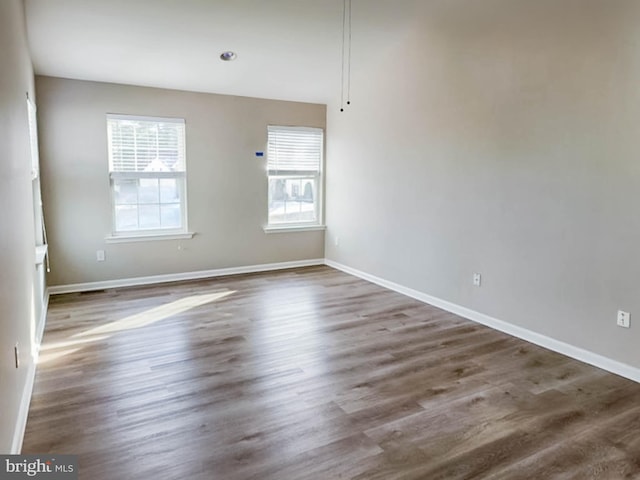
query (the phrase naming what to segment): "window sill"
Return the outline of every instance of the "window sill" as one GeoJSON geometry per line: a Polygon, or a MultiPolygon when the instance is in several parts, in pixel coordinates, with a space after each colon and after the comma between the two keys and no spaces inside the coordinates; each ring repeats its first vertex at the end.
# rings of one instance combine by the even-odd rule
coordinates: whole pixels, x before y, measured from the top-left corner
{"type": "Polygon", "coordinates": [[[293,232],[316,231],[322,231],[326,230],[326,225],[284,225],[282,226],[269,226],[263,227],[264,232],[268,234],[273,233],[288,233],[293,232]]]}
{"type": "Polygon", "coordinates": [[[108,236],[104,239],[107,244],[141,242],[152,241],[173,240],[192,239],[196,232],[186,232],[184,233],[168,233],[166,234],[158,233],[146,235],[132,235],[126,236],[124,235],[108,236]]]}
{"type": "Polygon", "coordinates": [[[48,250],[48,246],[49,245],[45,244],[43,245],[39,245],[35,247],[35,263],[36,265],[40,265],[44,263],[44,260],[48,250]]]}

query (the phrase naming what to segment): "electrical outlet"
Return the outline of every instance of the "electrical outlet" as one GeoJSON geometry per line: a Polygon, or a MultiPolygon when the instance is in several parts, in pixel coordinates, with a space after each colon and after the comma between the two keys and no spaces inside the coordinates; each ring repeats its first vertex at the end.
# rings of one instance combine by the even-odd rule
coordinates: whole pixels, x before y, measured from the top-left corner
{"type": "Polygon", "coordinates": [[[19,345],[20,344],[16,343],[14,349],[15,368],[18,369],[19,367],[19,345]]]}
{"type": "Polygon", "coordinates": [[[481,274],[479,273],[474,273],[473,276],[473,285],[478,287],[481,286],[481,274]]]}
{"type": "Polygon", "coordinates": [[[334,240],[335,246],[339,246],[339,237],[337,236],[335,236],[334,240]]]}
{"type": "Polygon", "coordinates": [[[628,312],[623,311],[619,310],[617,314],[617,325],[624,328],[630,328],[630,313],[628,312]]]}
{"type": "Polygon", "coordinates": [[[96,253],[96,259],[98,262],[102,262],[105,261],[105,251],[103,250],[97,250],[96,253]]]}

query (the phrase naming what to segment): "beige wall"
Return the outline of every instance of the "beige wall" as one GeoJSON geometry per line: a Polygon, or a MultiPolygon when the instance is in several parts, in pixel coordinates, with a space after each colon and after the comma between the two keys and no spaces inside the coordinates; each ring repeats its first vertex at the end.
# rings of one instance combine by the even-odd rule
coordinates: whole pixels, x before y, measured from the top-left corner
{"type": "Polygon", "coordinates": [[[42,305],[34,304],[33,293],[37,280],[35,265],[31,164],[26,97],[27,91],[33,99],[33,73],[26,41],[23,8],[21,0],[2,0],[0,4],[0,128],[1,135],[0,148],[0,227],[0,453],[10,453],[16,433],[21,429],[19,418],[23,394],[33,372],[33,354],[37,315],[42,305]],[[17,342],[19,346],[21,366],[16,370],[14,358],[14,346],[17,342]]]}
{"type": "Polygon", "coordinates": [[[640,3],[636,0],[468,0],[404,1],[400,10],[394,2],[370,0],[354,18],[352,105],[341,115],[336,104],[329,106],[327,140],[327,258],[622,362],[640,368],[640,254],[640,3]],[[379,37],[366,38],[357,25],[374,12],[373,18],[391,18],[392,32],[381,28],[379,37]],[[615,326],[618,308],[632,312],[630,331],[615,326]],[[479,289],[472,286],[472,273],[481,271],[484,282],[479,289]]]}
{"type": "Polygon", "coordinates": [[[61,285],[289,261],[324,258],[324,231],[265,234],[262,228],[267,217],[265,159],[255,158],[255,152],[266,149],[267,124],[302,125],[325,128],[326,108],[322,105],[275,101],[42,77],[36,77],[40,130],[40,147],[43,176],[43,192],[51,255],[50,285],[61,285]],[[186,119],[186,137],[189,229],[197,233],[193,239],[105,245],[105,237],[111,233],[111,220],[105,116],[108,112],[149,116],[180,117],[186,119]],[[96,252],[100,249],[106,250],[106,262],[96,262],[96,252]]]}

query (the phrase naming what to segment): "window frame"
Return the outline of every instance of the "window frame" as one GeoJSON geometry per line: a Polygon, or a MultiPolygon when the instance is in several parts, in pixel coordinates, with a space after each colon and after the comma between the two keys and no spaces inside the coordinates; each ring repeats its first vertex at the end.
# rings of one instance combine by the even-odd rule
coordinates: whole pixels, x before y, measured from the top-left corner
{"type": "Polygon", "coordinates": [[[35,263],[37,267],[46,263],[47,272],[49,269],[48,252],[48,248],[42,201],[40,169],[37,120],[37,107],[27,92],[26,98],[27,100],[27,107],[29,138],[31,161],[31,172],[33,207],[34,233],[35,245],[35,263]]]}
{"type": "MultiPolygon", "coordinates": [[[[132,241],[192,238],[193,234],[188,229],[187,184],[186,133],[186,122],[184,118],[146,116],[123,114],[106,114],[108,170],[111,211],[111,234],[105,238],[108,243],[115,243],[132,241]],[[113,171],[112,166],[112,153],[113,143],[111,137],[109,125],[109,120],[119,120],[139,122],[162,123],[173,123],[182,125],[181,154],[184,166],[183,170],[166,172],[158,171],[141,172],[135,171],[113,171]],[[180,228],[140,228],[139,223],[137,229],[127,230],[117,230],[116,196],[115,183],[118,179],[135,180],[139,183],[140,179],[155,179],[159,181],[166,178],[175,179],[180,201],[180,228]]],[[[145,203],[139,202],[139,192],[137,192],[137,200],[135,204],[138,208],[145,203]]],[[[164,205],[158,198],[158,208],[164,205]]]]}
{"type": "Polygon", "coordinates": [[[323,221],[324,207],[324,180],[323,176],[324,162],[324,151],[325,133],[323,128],[318,127],[300,126],[278,125],[268,125],[267,132],[267,157],[266,166],[267,188],[267,221],[264,227],[265,232],[300,231],[325,230],[323,221]],[[320,135],[318,166],[317,170],[273,170],[269,169],[270,151],[269,146],[272,128],[275,131],[309,132],[320,135]],[[276,178],[285,179],[313,179],[315,186],[313,204],[313,208],[315,219],[308,221],[288,221],[271,223],[271,218],[269,208],[271,201],[271,180],[276,178]]]}

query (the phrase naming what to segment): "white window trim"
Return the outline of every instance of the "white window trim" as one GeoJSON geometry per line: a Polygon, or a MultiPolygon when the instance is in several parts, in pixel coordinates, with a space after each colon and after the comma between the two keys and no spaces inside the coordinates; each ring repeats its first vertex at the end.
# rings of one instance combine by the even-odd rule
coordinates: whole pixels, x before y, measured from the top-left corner
{"type": "MultiPolygon", "coordinates": [[[[184,171],[176,172],[109,172],[111,211],[111,222],[112,230],[111,234],[105,237],[106,243],[123,243],[162,240],[190,239],[196,234],[188,230],[187,176],[186,172],[187,166],[186,151],[182,155],[184,155],[184,171]],[[113,184],[114,179],[141,179],[144,178],[174,178],[178,180],[178,187],[180,191],[181,205],[181,228],[175,229],[142,229],[127,231],[116,231],[116,207],[113,184]]],[[[173,123],[186,125],[185,119],[174,117],[159,117],[108,113],[106,116],[107,120],[120,120],[173,123]]],[[[184,146],[186,150],[186,132],[185,130],[184,146]]]]}
{"type": "Polygon", "coordinates": [[[119,114],[107,113],[107,118],[116,120],[137,121],[151,122],[168,123],[172,123],[187,124],[183,118],[175,117],[146,116],[126,114],[119,114]]]}
{"type": "Polygon", "coordinates": [[[38,179],[40,174],[39,159],[39,151],[37,127],[37,108],[27,93],[28,116],[30,140],[31,166],[31,176],[32,180],[38,179]]]}
{"type": "Polygon", "coordinates": [[[152,241],[175,240],[191,239],[197,232],[171,233],[158,232],[157,230],[152,233],[136,235],[110,235],[105,238],[105,242],[113,244],[120,243],[128,243],[152,241]]]}
{"type": "Polygon", "coordinates": [[[325,230],[324,219],[324,161],[325,139],[325,132],[323,128],[319,127],[298,126],[276,125],[268,125],[271,127],[301,131],[314,132],[322,132],[322,140],[320,154],[319,166],[317,171],[286,171],[280,170],[275,174],[271,174],[268,167],[268,152],[267,155],[267,167],[266,171],[267,177],[267,185],[271,177],[276,177],[281,176],[290,178],[298,176],[303,178],[314,177],[316,182],[317,194],[317,199],[314,204],[316,219],[312,221],[296,223],[269,223],[269,209],[267,201],[267,223],[262,229],[267,233],[280,233],[302,231],[325,230]]]}
{"type": "Polygon", "coordinates": [[[284,224],[281,226],[277,226],[277,224],[270,226],[264,226],[263,229],[266,234],[281,233],[305,232],[312,231],[326,231],[326,225],[316,224],[311,225],[309,224],[284,224]]]}

